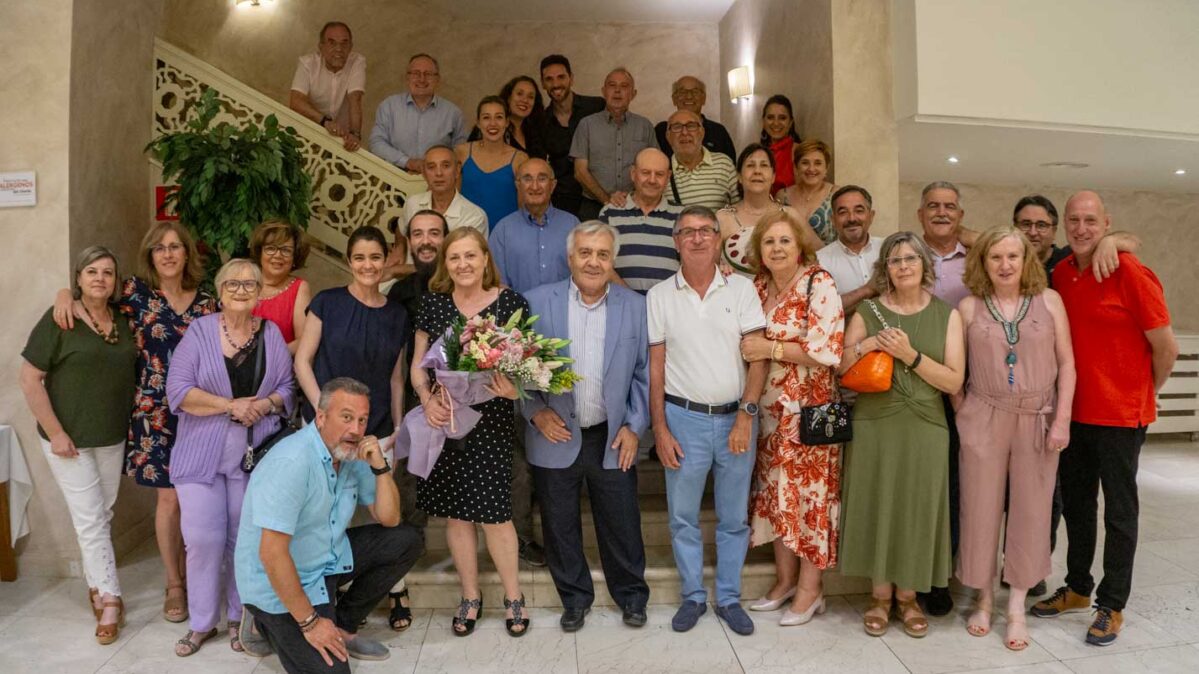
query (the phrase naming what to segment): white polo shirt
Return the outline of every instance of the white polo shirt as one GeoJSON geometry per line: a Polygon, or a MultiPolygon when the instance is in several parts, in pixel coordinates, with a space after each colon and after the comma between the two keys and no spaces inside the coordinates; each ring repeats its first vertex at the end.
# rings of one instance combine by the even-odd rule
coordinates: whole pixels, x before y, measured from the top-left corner
{"type": "Polygon", "coordinates": [[[838,239],[817,251],[817,258],[820,266],[831,274],[835,282],[838,293],[843,294],[857,289],[866,284],[872,275],[874,266],[879,256],[883,239],[880,237],[870,236],[866,245],[857,253],[852,252],[838,239]]]}
{"type": "Polygon", "coordinates": [[[743,335],[765,328],[765,319],[757,292],[751,281],[736,274],[725,278],[718,269],[703,298],[687,284],[681,271],[651,288],[647,294],[648,340],[650,345],[665,344],[665,392],[694,402],[715,405],[739,401],[744,391],[747,366],[740,353],[740,341],[743,335]]]}
{"type": "Polygon", "coordinates": [[[342,111],[347,93],[365,90],[366,59],[358,52],[351,52],[347,58],[344,66],[336,73],[326,69],[319,51],[299,57],[291,88],[308,96],[310,102],[326,116],[343,123],[348,122],[348,111],[342,111]]]}
{"type": "MultiPolygon", "coordinates": [[[[489,233],[489,227],[486,214],[481,208],[465,198],[460,192],[456,192],[444,215],[446,219],[448,227],[451,231],[460,227],[471,227],[481,232],[486,239],[489,233]]],[[[405,231],[407,224],[415,214],[421,210],[432,209],[433,194],[428,191],[408,196],[404,205],[404,222],[400,224],[400,231],[405,231]]]]}

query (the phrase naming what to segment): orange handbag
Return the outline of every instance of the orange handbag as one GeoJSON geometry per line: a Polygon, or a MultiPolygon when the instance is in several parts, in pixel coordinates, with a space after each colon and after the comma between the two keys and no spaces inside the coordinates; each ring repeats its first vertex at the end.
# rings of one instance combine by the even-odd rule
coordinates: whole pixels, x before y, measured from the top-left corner
{"type": "MultiPolygon", "coordinates": [[[[859,359],[841,378],[841,386],[862,393],[884,392],[891,388],[894,365],[894,360],[892,356],[882,351],[871,351],[859,359]]],[[[872,300],[867,300],[863,303],[871,308],[884,328],[890,328],[872,300]]]]}

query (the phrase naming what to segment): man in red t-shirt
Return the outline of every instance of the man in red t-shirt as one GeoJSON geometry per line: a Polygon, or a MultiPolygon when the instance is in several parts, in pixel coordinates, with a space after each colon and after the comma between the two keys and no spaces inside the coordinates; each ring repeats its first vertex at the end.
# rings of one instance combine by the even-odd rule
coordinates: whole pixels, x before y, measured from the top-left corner
{"type": "Polygon", "coordinates": [[[1132,255],[1120,252],[1118,269],[1104,282],[1097,281],[1089,268],[1098,243],[1111,227],[1110,218],[1099,195],[1088,190],[1072,195],[1065,208],[1066,233],[1073,254],[1055,266],[1052,286],[1061,294],[1070,323],[1078,379],[1073,403],[1070,443],[1060,457],[1059,472],[1068,539],[1066,583],[1052,597],[1035,605],[1030,612],[1039,617],[1052,617],[1064,613],[1089,610],[1094,580],[1090,572],[1095,552],[1099,486],[1103,489],[1105,508],[1104,576],[1096,591],[1096,616],[1085,638],[1088,643],[1103,646],[1114,642],[1122,625],[1122,612],[1129,595],[1137,539],[1138,507],[1136,476],[1139,453],[1148,424],[1156,419],[1155,395],[1169,376],[1178,352],[1161,283],[1153,272],[1132,255]]]}

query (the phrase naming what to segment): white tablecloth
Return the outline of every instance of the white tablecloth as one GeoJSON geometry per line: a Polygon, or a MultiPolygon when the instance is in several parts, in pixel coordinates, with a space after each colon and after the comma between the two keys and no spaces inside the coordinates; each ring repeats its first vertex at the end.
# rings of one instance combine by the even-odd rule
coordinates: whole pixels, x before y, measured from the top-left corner
{"type": "Polygon", "coordinates": [[[7,490],[10,521],[10,529],[13,543],[29,533],[27,514],[27,506],[33,491],[33,485],[17,434],[11,426],[0,424],[0,482],[7,482],[7,490]]]}

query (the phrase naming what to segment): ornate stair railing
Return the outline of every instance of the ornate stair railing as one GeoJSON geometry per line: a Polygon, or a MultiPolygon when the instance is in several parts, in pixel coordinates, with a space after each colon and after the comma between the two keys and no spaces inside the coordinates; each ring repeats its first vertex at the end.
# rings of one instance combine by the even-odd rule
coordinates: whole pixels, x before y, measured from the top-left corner
{"type": "Polygon", "coordinates": [[[215,119],[235,124],[262,123],[266,116],[274,114],[282,126],[294,127],[301,139],[308,173],[312,176],[313,200],[308,233],[333,251],[343,252],[349,235],[358,226],[374,225],[384,229],[401,216],[405,196],[427,190],[424,179],[409,174],[363,149],[353,153],[345,150],[339,139],[328,134],[322,127],[211,65],[160,39],[155,39],[155,86],[152,136],[180,130],[205,89],[210,87],[217,90],[222,109],[215,119]]]}

